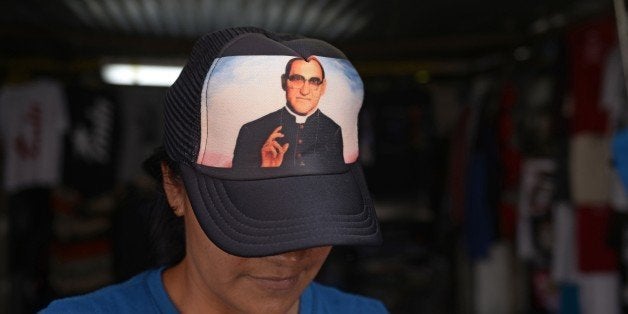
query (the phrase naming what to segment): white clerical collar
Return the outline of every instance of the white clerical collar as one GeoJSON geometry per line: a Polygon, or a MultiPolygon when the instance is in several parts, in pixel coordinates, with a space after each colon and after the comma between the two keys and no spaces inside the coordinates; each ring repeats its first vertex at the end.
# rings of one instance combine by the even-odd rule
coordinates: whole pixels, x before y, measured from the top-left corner
{"type": "Polygon", "coordinates": [[[305,115],[301,115],[297,114],[291,110],[291,109],[286,103],[286,108],[289,113],[294,116],[297,124],[302,124],[306,122],[309,117],[310,116],[318,110],[318,109],[312,111],[308,114],[304,116],[305,115]]]}

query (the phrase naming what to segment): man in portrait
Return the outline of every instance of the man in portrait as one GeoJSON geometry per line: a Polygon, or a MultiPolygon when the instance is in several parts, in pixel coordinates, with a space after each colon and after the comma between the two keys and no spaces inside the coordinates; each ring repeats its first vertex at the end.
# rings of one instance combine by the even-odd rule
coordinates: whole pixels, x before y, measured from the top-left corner
{"type": "Polygon", "coordinates": [[[283,108],[243,125],[239,132],[234,152],[233,167],[272,167],[291,168],[306,167],[315,169],[320,166],[324,167],[344,163],[342,133],[340,126],[319,110],[318,106],[320,98],[324,95],[327,83],[324,70],[318,59],[313,56],[306,60],[302,58],[292,58],[286,65],[285,72],[281,77],[281,87],[285,92],[286,104],[283,108]]]}

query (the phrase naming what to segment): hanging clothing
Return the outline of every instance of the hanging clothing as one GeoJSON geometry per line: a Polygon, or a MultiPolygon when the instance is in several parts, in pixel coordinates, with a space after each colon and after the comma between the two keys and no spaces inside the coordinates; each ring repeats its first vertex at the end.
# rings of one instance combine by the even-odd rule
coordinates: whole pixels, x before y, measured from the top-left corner
{"type": "Polygon", "coordinates": [[[571,130],[572,134],[583,132],[607,133],[609,129],[607,113],[599,103],[603,72],[608,55],[617,44],[616,25],[613,17],[604,17],[578,26],[570,30],[567,36],[569,56],[571,67],[570,71],[571,83],[570,89],[573,94],[573,115],[571,121],[571,130]]]}
{"type": "Polygon", "coordinates": [[[120,117],[118,106],[109,95],[98,91],[87,90],[81,87],[70,87],[67,91],[70,119],[70,124],[65,149],[64,181],[65,185],[81,192],[83,196],[88,197],[97,196],[112,189],[116,180],[119,147],[120,117]]]}
{"type": "Polygon", "coordinates": [[[581,132],[570,139],[569,168],[571,195],[573,203],[577,205],[584,204],[591,204],[596,205],[608,203],[610,199],[611,165],[609,142],[608,137],[589,132],[585,133],[581,132]]]}
{"type": "Polygon", "coordinates": [[[588,206],[580,205],[576,207],[576,227],[577,239],[578,267],[581,272],[603,272],[614,271],[618,269],[618,257],[615,249],[609,245],[608,240],[610,221],[612,210],[609,206],[588,206]]]}
{"type": "Polygon", "coordinates": [[[61,174],[63,146],[63,137],[68,125],[66,110],[66,99],[61,85],[56,81],[43,79],[20,84],[6,86],[0,90],[0,132],[4,154],[4,175],[3,186],[6,191],[11,192],[26,188],[53,186],[61,181],[61,174]]]}

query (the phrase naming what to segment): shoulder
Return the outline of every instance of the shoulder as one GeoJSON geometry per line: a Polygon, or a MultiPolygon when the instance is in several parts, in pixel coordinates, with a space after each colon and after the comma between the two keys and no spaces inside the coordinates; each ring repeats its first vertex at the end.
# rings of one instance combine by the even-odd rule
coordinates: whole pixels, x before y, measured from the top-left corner
{"type": "Polygon", "coordinates": [[[335,288],[326,286],[314,282],[306,289],[302,300],[303,304],[302,312],[307,313],[389,313],[381,301],[371,298],[341,291],[335,288]]]}
{"type": "Polygon", "coordinates": [[[41,311],[41,313],[128,313],[132,312],[145,311],[152,308],[156,310],[158,309],[156,301],[151,292],[151,281],[160,280],[161,270],[156,269],[141,273],[125,282],[105,287],[87,294],[60,299],[52,302],[48,307],[41,311]]]}
{"type": "Polygon", "coordinates": [[[318,112],[319,117],[319,121],[328,125],[334,128],[340,128],[340,126],[328,116],[326,115],[319,109],[318,112]]]}
{"type": "Polygon", "coordinates": [[[265,115],[259,118],[244,124],[242,128],[244,128],[256,126],[271,122],[278,121],[281,119],[282,112],[286,108],[282,108],[278,110],[265,115]]]}

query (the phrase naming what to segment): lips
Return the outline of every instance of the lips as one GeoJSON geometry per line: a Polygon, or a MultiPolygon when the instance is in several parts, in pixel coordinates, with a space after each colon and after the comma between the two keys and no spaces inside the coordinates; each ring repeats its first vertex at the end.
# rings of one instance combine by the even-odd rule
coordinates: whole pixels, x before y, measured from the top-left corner
{"type": "Polygon", "coordinates": [[[271,276],[267,277],[261,276],[249,276],[256,284],[265,289],[281,291],[282,290],[290,290],[296,287],[298,280],[298,274],[293,276],[283,276],[279,277],[271,276]]]}

